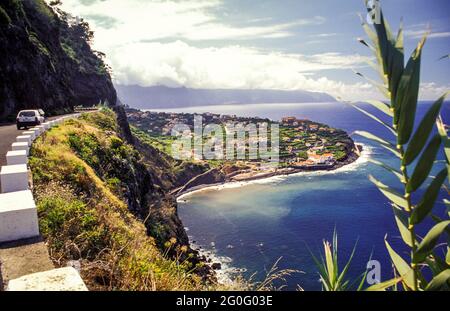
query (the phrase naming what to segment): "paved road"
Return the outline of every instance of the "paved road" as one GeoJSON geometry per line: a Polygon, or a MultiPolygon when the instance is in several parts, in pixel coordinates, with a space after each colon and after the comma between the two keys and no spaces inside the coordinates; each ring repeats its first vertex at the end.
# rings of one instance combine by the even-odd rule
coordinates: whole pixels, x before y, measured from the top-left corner
{"type": "MultiPolygon", "coordinates": [[[[11,124],[13,125],[8,125],[0,126],[0,166],[6,165],[6,153],[11,150],[11,144],[16,141],[16,137],[20,135],[22,132],[26,131],[25,129],[19,130],[17,130],[16,124],[11,124]]],[[[51,120],[59,118],[61,116],[57,116],[53,117],[49,117],[48,120],[51,120]]]]}
{"type": "MultiPolygon", "coordinates": [[[[12,124],[10,125],[6,125],[0,126],[0,166],[6,165],[6,153],[11,150],[11,147],[12,143],[16,141],[16,137],[20,135],[22,132],[26,131],[25,129],[19,130],[17,130],[16,124],[12,124]]],[[[55,117],[51,117],[47,118],[47,120],[51,120],[59,118],[61,116],[53,116],[55,117]]],[[[0,183],[0,190],[1,188],[1,181],[0,183]]],[[[71,115],[73,114],[69,114],[67,115],[71,115]]]]}
{"type": "MultiPolygon", "coordinates": [[[[53,269],[54,265],[50,259],[46,245],[41,237],[5,243],[0,243],[0,292],[10,279],[14,279],[24,275],[53,269]]],[[[6,153],[11,150],[11,144],[15,141],[17,136],[26,130],[17,130],[16,124],[0,126],[0,166],[6,165],[6,153]]],[[[51,121],[59,116],[47,118],[51,121]]]]}

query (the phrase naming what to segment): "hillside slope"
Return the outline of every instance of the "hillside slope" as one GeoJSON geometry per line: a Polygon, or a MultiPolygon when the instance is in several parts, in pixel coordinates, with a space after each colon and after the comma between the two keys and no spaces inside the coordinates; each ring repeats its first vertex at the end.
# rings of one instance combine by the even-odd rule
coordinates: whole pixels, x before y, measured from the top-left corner
{"type": "Polygon", "coordinates": [[[137,147],[127,143],[120,138],[115,113],[108,108],[100,112],[85,114],[77,120],[70,120],[48,131],[34,143],[29,164],[33,174],[34,193],[39,212],[40,230],[49,246],[52,259],[57,266],[65,266],[68,262],[78,261],[81,266],[81,274],[90,289],[153,290],[171,290],[210,289],[214,280],[210,270],[198,257],[195,251],[190,250],[188,238],[177,213],[177,206],[173,197],[167,194],[167,190],[175,186],[187,176],[197,175],[199,169],[180,164],[136,138],[137,147]]]}
{"type": "Polygon", "coordinates": [[[69,16],[62,12],[58,14],[45,4],[45,0],[1,0],[0,5],[0,121],[13,120],[18,110],[28,108],[42,108],[50,114],[72,111],[73,106],[81,105],[88,106],[107,101],[111,106],[116,104],[116,93],[106,66],[101,58],[101,54],[93,51],[88,43],[92,35],[86,23],[73,21],[69,16]]]}

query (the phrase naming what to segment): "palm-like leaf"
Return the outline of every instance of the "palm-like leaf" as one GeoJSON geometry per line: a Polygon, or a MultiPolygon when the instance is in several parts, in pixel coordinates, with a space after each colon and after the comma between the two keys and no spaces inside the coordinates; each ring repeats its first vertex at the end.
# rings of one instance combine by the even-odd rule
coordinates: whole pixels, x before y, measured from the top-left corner
{"type": "MultiPolygon", "coordinates": [[[[330,242],[323,240],[324,257],[322,255],[320,260],[311,252],[312,257],[319,271],[320,280],[323,290],[328,291],[341,291],[348,290],[349,288],[350,281],[346,279],[347,273],[350,266],[356,250],[356,244],[354,247],[351,254],[342,271],[340,271],[338,263],[338,243],[336,230],[334,232],[332,245],[330,242]]],[[[362,284],[365,278],[366,274],[365,272],[361,277],[360,284],[362,284]]],[[[358,289],[362,289],[361,285],[358,289]]]]}
{"type": "MultiPolygon", "coordinates": [[[[403,186],[403,194],[371,176],[369,178],[392,204],[396,222],[403,241],[411,248],[411,254],[409,262],[402,257],[386,242],[386,247],[400,279],[405,289],[412,290],[424,289],[433,290],[448,287],[449,270],[450,252],[447,252],[446,260],[441,259],[434,250],[443,231],[450,234],[450,220],[443,220],[432,213],[440,191],[445,185],[446,176],[450,182],[450,143],[445,126],[439,114],[448,91],[432,105],[413,134],[419,90],[422,50],[426,41],[427,33],[420,41],[405,66],[404,61],[403,29],[402,24],[395,38],[381,12],[381,23],[373,25],[373,30],[363,21],[363,27],[371,42],[359,38],[360,42],[368,47],[374,52],[378,65],[377,70],[380,74],[384,85],[376,85],[391,102],[371,101],[369,103],[391,119],[392,125],[388,124],[377,116],[357,107],[362,113],[380,123],[391,131],[397,139],[395,144],[382,138],[361,130],[355,133],[375,142],[391,152],[402,161],[399,170],[376,160],[371,161],[393,174],[400,180],[403,186]],[[422,197],[418,204],[414,204],[415,193],[424,184],[435,165],[440,165],[436,158],[442,144],[444,146],[446,168],[442,169],[426,188],[422,197]],[[414,227],[430,215],[437,224],[421,239],[417,239],[414,227]],[[432,270],[433,278],[428,282],[419,270],[419,264],[432,270]],[[431,137],[435,123],[439,133],[431,137]],[[408,168],[418,158],[417,164],[412,169],[408,168]],[[407,175],[409,170],[413,171],[412,176],[407,175]]],[[[395,285],[398,278],[395,278],[368,289],[382,289],[395,285]]],[[[450,202],[444,198],[445,205],[450,206],[450,202]]],[[[447,214],[450,218],[450,207],[447,214]]]]}

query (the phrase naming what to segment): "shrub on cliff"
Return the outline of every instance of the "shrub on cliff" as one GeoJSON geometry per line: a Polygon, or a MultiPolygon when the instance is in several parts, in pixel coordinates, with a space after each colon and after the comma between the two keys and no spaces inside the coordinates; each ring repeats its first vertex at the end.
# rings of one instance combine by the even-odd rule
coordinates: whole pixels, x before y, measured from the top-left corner
{"type": "Polygon", "coordinates": [[[11,19],[5,10],[0,6],[0,24],[5,25],[10,25],[11,23],[11,19]]]}

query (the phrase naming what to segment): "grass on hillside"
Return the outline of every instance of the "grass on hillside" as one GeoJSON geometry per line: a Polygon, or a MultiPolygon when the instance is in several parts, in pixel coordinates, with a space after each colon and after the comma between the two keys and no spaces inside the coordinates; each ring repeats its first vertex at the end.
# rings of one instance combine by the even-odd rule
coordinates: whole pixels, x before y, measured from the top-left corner
{"type": "MultiPolygon", "coordinates": [[[[93,156],[88,164],[78,153],[91,153],[89,149],[104,148],[123,161],[127,161],[136,156],[132,147],[124,144],[114,131],[116,127],[113,112],[107,110],[100,113],[90,114],[79,120],[69,120],[47,132],[34,143],[30,163],[33,174],[34,191],[38,207],[41,232],[48,243],[53,261],[62,267],[68,260],[81,260],[81,274],[91,289],[154,290],[205,290],[214,285],[205,285],[196,274],[191,273],[193,268],[188,263],[170,259],[156,248],[154,239],[146,235],[146,227],[128,211],[127,206],[108,181],[100,179],[92,166],[99,164],[93,156]],[[77,151],[77,142],[88,140],[88,146],[77,151]]],[[[172,247],[174,241],[169,241],[168,247],[172,247]]]]}

